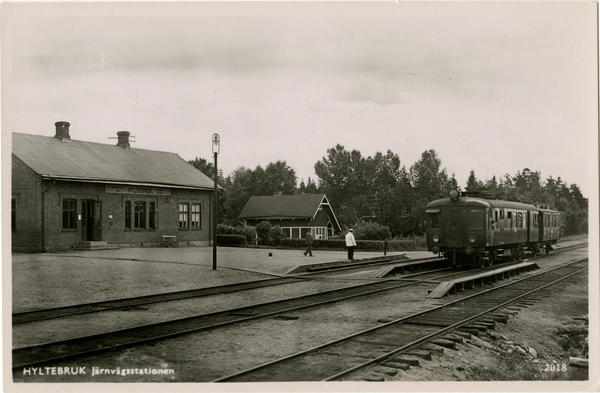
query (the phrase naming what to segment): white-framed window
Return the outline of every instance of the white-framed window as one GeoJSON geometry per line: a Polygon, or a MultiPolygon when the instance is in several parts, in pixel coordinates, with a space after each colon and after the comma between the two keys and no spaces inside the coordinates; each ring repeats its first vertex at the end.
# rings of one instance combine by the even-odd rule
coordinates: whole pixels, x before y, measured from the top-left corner
{"type": "Polygon", "coordinates": [[[179,227],[182,228],[189,228],[189,216],[188,218],[189,210],[189,204],[187,203],[179,203],[179,227]]]}
{"type": "Polygon", "coordinates": [[[146,228],[146,202],[142,201],[135,201],[134,206],[134,228],[137,229],[142,229],[146,228]]]}
{"type": "Polygon", "coordinates": [[[201,228],[201,204],[199,203],[192,203],[191,208],[191,227],[194,228],[201,228]]]}
{"type": "Polygon", "coordinates": [[[314,229],[313,227],[313,232],[315,240],[316,239],[322,239],[323,237],[323,227],[315,227],[314,229]]]}

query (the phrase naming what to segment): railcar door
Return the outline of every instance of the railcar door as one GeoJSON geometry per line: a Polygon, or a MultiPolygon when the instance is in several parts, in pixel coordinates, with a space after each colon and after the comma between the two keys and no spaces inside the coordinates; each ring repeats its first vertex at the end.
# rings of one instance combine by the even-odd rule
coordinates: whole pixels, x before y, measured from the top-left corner
{"type": "Polygon", "coordinates": [[[506,233],[505,226],[505,210],[503,209],[499,209],[499,229],[498,244],[500,245],[505,244],[506,236],[505,231],[506,233]]]}
{"type": "Polygon", "coordinates": [[[460,248],[462,245],[462,237],[460,223],[460,214],[459,210],[450,210],[450,217],[448,229],[448,247],[453,248],[460,248]]]}

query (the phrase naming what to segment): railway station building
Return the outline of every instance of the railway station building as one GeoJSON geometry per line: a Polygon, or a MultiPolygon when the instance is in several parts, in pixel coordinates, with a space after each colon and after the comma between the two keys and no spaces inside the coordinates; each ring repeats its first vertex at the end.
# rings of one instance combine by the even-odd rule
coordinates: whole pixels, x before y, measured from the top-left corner
{"type": "Polygon", "coordinates": [[[326,239],[341,232],[341,227],[325,194],[312,194],[282,195],[278,193],[272,196],[252,196],[249,200],[240,214],[239,220],[247,225],[255,226],[261,222],[268,221],[274,226],[279,225],[282,229],[285,238],[302,239],[309,230],[315,239],[326,239]]]}
{"type": "Polygon", "coordinates": [[[214,191],[214,182],[175,153],[130,148],[129,131],[117,132],[117,144],[113,145],[81,141],[71,139],[69,122],[56,122],[55,136],[44,136],[12,133],[12,186],[11,205],[12,251],[17,252],[32,252],[127,247],[163,246],[167,240],[175,240],[181,245],[209,246],[211,238],[211,197],[214,191]]]}

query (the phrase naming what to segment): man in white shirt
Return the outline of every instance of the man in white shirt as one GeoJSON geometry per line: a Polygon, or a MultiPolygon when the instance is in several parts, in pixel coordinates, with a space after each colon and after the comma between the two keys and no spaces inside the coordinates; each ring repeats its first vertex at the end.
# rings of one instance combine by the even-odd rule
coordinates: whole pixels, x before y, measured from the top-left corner
{"type": "Polygon", "coordinates": [[[356,242],[353,234],[353,230],[351,227],[345,237],[346,246],[348,250],[348,258],[351,262],[353,260],[354,250],[356,246],[356,242]]]}

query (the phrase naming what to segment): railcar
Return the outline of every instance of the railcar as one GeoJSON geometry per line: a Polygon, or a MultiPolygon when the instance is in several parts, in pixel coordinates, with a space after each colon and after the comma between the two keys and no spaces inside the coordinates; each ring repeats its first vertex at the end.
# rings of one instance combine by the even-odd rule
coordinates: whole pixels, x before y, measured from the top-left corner
{"type": "Polygon", "coordinates": [[[546,207],[510,201],[492,199],[480,193],[460,193],[456,190],[451,190],[448,198],[436,200],[426,206],[426,242],[429,251],[442,255],[453,264],[477,266],[481,267],[490,266],[501,257],[508,256],[515,260],[521,260],[526,252],[536,254],[543,249],[548,253],[560,237],[560,212],[546,207]]]}

